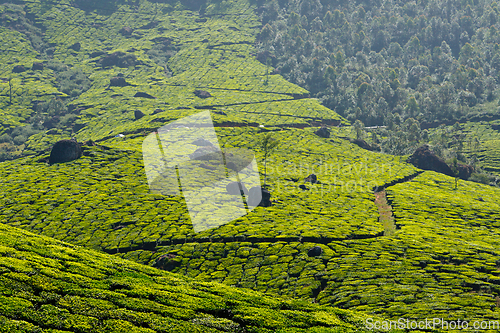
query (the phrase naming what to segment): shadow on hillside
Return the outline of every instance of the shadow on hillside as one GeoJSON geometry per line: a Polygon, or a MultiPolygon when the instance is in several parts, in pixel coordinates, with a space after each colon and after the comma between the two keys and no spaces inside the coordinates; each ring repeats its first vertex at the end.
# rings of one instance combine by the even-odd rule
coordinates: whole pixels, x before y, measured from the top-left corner
{"type": "MultiPolygon", "coordinates": [[[[119,6],[127,4],[130,5],[138,5],[139,2],[136,0],[109,0],[105,1],[99,0],[73,0],[72,5],[73,6],[87,12],[96,11],[102,15],[110,15],[116,11],[119,6]]],[[[42,13],[50,10],[54,6],[59,6],[62,4],[53,0],[41,0],[41,9],[42,13]]]]}
{"type": "Polygon", "coordinates": [[[150,2],[155,3],[166,3],[172,5],[174,5],[179,2],[187,9],[193,11],[200,11],[201,9],[206,7],[206,0],[179,0],[181,1],[175,0],[149,0],[150,2]]]}

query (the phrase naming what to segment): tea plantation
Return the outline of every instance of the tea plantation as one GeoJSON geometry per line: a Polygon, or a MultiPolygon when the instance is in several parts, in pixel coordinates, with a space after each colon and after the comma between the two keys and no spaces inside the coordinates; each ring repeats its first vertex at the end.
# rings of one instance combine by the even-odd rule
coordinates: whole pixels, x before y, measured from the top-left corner
{"type": "Polygon", "coordinates": [[[202,282],[135,263],[4,225],[0,225],[0,332],[7,332],[177,332],[366,332],[363,320],[368,316],[356,312],[311,304],[307,302],[266,296],[253,291],[229,287],[222,284],[202,282]]]}
{"type": "MultiPolygon", "coordinates": [[[[0,5],[2,44],[0,51],[0,134],[20,132],[15,159],[0,164],[0,332],[247,332],[363,332],[367,317],[421,319],[430,317],[469,320],[500,320],[500,268],[497,225],[500,221],[499,188],[460,180],[457,190],[453,178],[416,168],[403,157],[387,155],[362,149],[345,138],[353,130],[347,121],[257,60],[253,43],[262,26],[255,13],[256,5],[245,0],[208,2],[193,11],[188,2],[111,1],[103,2],[23,0],[0,5]],[[221,148],[246,148],[255,152],[262,183],[266,178],[272,203],[222,226],[195,233],[184,197],[155,194],[149,189],[141,147],[145,138],[165,124],[206,110],[210,111],[221,148]],[[73,137],[83,143],[83,156],[71,162],[48,164],[50,149],[55,142],[73,137]],[[264,175],[262,139],[270,133],[279,144],[268,158],[264,175]],[[23,131],[32,123],[55,124],[22,141],[23,131]],[[321,126],[331,127],[329,138],[315,134],[321,126]],[[304,181],[312,173],[320,182],[304,181]],[[379,212],[391,215],[387,224],[379,212]]],[[[484,168],[498,173],[497,132],[480,123],[470,123],[464,129],[481,133],[484,168]]]]}
{"type": "Polygon", "coordinates": [[[496,121],[469,123],[463,125],[460,132],[465,136],[465,144],[464,144],[467,155],[471,156],[475,154],[480,162],[480,166],[485,170],[497,176],[500,176],[500,154],[499,150],[500,144],[500,121],[496,120],[496,121]],[[476,138],[479,144],[476,145],[476,138]]]}

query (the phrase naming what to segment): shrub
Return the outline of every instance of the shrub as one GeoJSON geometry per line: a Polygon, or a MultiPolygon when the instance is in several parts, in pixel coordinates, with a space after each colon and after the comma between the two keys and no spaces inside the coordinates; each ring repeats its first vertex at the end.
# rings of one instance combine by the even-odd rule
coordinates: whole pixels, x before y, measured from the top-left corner
{"type": "Polygon", "coordinates": [[[68,70],[68,66],[58,61],[54,60],[49,60],[46,65],[46,67],[51,69],[56,72],[61,72],[66,71],[68,70]]]}
{"type": "Polygon", "coordinates": [[[13,141],[12,137],[8,134],[6,133],[0,136],[0,143],[12,143],[13,141]]]}
{"type": "Polygon", "coordinates": [[[14,144],[18,145],[22,145],[23,144],[27,141],[27,137],[23,135],[19,135],[15,137],[14,138],[13,140],[14,144]]]}
{"type": "Polygon", "coordinates": [[[35,134],[39,132],[38,130],[34,129],[32,125],[30,124],[28,124],[28,125],[17,127],[12,131],[11,136],[15,138],[16,136],[20,136],[20,135],[28,137],[35,134]]]}
{"type": "Polygon", "coordinates": [[[473,173],[470,178],[469,180],[480,183],[485,184],[490,184],[490,182],[494,182],[494,177],[484,173],[473,173]]]}
{"type": "Polygon", "coordinates": [[[91,82],[86,76],[80,69],[70,69],[56,74],[56,79],[59,84],[59,90],[72,97],[76,97],[90,88],[91,82]]]}
{"type": "Polygon", "coordinates": [[[77,116],[74,114],[70,114],[72,113],[64,115],[60,118],[59,123],[60,127],[72,127],[75,121],[76,119],[77,121],[77,116]]]}

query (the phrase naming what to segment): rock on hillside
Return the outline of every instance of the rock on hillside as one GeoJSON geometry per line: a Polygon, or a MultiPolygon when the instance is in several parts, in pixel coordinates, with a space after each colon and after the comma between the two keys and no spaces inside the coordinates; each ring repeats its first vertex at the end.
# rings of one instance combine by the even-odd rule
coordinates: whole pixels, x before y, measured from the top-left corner
{"type": "Polygon", "coordinates": [[[129,86],[130,84],[127,82],[125,78],[121,77],[112,77],[110,80],[110,86],[114,86],[121,87],[129,86]]]}
{"type": "Polygon", "coordinates": [[[202,90],[195,90],[194,93],[197,97],[202,98],[208,98],[213,96],[208,92],[203,90],[202,90]]]}
{"type": "Polygon", "coordinates": [[[326,127],[322,127],[315,131],[316,132],[314,133],[320,137],[325,138],[329,138],[330,136],[330,130],[326,127]]]}
{"type": "Polygon", "coordinates": [[[55,143],[51,151],[49,159],[50,164],[67,162],[75,160],[82,156],[82,150],[81,145],[74,139],[69,140],[61,140],[55,143]]]}
{"type": "Polygon", "coordinates": [[[458,164],[459,178],[466,180],[468,180],[472,174],[475,170],[473,166],[469,165],[458,164]]]}
{"type": "Polygon", "coordinates": [[[270,199],[271,197],[271,193],[266,189],[259,186],[255,186],[257,187],[252,187],[249,191],[249,195],[248,204],[249,206],[253,206],[270,207],[272,204],[270,199]]]}
{"type": "Polygon", "coordinates": [[[453,172],[446,162],[434,154],[430,149],[428,145],[423,145],[417,149],[414,153],[408,160],[408,162],[421,169],[425,170],[429,170],[445,174],[453,177],[453,172]]]}

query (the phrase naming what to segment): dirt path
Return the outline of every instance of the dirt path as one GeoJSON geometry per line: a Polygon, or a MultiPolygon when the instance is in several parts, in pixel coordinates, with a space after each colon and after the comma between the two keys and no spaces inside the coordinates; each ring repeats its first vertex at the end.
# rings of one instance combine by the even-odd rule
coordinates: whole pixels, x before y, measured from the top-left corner
{"type": "Polygon", "coordinates": [[[394,220],[394,217],[392,213],[392,207],[388,204],[385,189],[379,192],[375,192],[375,205],[377,206],[379,213],[379,222],[383,223],[384,229],[384,236],[389,236],[395,233],[396,227],[394,220]]]}
{"type": "Polygon", "coordinates": [[[374,192],[375,198],[374,202],[378,209],[379,213],[379,222],[383,223],[384,229],[384,236],[389,236],[394,234],[397,228],[396,227],[395,219],[392,211],[392,207],[389,205],[386,194],[386,189],[391,186],[401,183],[407,182],[412,180],[424,171],[418,171],[412,174],[383,185],[379,187],[375,187],[373,190],[374,192]]]}

